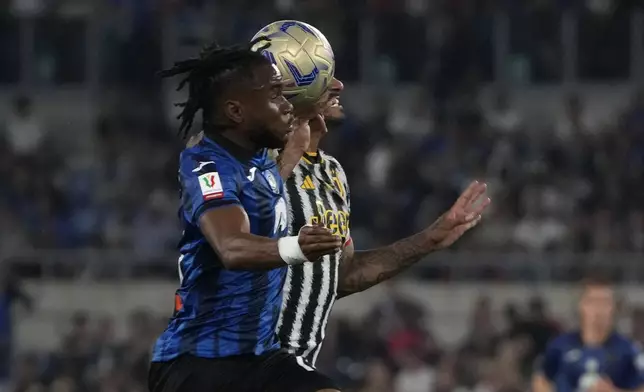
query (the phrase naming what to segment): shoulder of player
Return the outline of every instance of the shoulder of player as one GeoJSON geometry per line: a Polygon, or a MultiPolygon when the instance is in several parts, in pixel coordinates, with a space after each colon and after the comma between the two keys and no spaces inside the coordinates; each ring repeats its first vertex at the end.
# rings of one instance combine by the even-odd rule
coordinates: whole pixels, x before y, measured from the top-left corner
{"type": "Polygon", "coordinates": [[[339,171],[344,172],[344,170],[342,166],[338,160],[336,158],[322,150],[319,150],[319,153],[323,160],[327,161],[331,166],[331,168],[339,171]]]}
{"type": "Polygon", "coordinates": [[[548,347],[552,349],[563,351],[569,350],[580,346],[580,341],[578,332],[567,332],[560,334],[550,340],[548,347]]]}
{"type": "Polygon", "coordinates": [[[339,161],[334,157],[325,151],[320,149],[319,152],[318,152],[323,159],[336,165],[340,165],[339,161]]]}
{"type": "Polygon", "coordinates": [[[618,348],[622,349],[627,352],[641,352],[641,346],[638,342],[634,341],[627,336],[617,332],[615,332],[612,337],[613,343],[618,348]]]}
{"type": "Polygon", "coordinates": [[[239,171],[239,164],[227,155],[215,149],[205,149],[194,146],[185,149],[181,152],[179,162],[179,170],[182,175],[197,176],[207,173],[215,172],[224,173],[235,173],[239,171]]]}

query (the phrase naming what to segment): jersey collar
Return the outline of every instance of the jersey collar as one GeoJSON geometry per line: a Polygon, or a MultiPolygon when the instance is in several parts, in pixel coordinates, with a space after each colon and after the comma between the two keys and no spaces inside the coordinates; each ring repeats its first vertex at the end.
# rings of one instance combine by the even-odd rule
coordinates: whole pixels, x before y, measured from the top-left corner
{"type": "Polygon", "coordinates": [[[323,158],[320,150],[315,151],[317,152],[305,152],[302,157],[302,160],[306,163],[311,165],[323,163],[323,158]]]}
{"type": "Polygon", "coordinates": [[[230,155],[242,163],[248,163],[252,161],[262,162],[266,159],[267,149],[261,149],[257,151],[251,151],[238,145],[226,138],[216,133],[208,133],[206,136],[204,133],[204,140],[208,143],[216,144],[225,150],[230,155]]]}

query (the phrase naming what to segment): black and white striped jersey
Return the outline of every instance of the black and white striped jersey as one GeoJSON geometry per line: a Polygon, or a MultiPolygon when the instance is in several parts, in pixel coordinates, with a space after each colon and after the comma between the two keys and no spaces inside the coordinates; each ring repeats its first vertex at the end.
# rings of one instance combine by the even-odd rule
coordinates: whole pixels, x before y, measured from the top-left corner
{"type": "MultiPolygon", "coordinates": [[[[325,256],[321,262],[306,263],[289,267],[284,287],[282,312],[278,322],[277,331],[283,348],[296,355],[305,366],[314,367],[321,348],[329,315],[337,294],[338,270],[341,254],[341,250],[335,254],[325,256]]],[[[345,244],[350,241],[349,224],[350,209],[349,196],[349,189],[345,172],[335,158],[321,151],[317,154],[306,153],[295,168],[293,174],[286,183],[286,195],[289,211],[289,235],[296,235],[302,226],[320,222],[337,234],[341,236],[345,244]]]]}

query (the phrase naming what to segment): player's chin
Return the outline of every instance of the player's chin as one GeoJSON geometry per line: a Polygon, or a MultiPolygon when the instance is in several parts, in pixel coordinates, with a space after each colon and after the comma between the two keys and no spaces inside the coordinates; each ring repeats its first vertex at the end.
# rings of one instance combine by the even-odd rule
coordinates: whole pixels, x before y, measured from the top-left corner
{"type": "Polygon", "coordinates": [[[294,128],[292,127],[288,127],[284,129],[286,130],[285,131],[279,132],[274,134],[274,138],[273,136],[275,146],[272,148],[281,148],[285,147],[289,140],[290,136],[293,132],[294,128]]]}
{"type": "Polygon", "coordinates": [[[291,133],[291,128],[280,127],[279,129],[267,129],[261,134],[257,140],[258,144],[259,145],[264,148],[275,149],[279,149],[285,147],[291,133]]]}
{"type": "Polygon", "coordinates": [[[269,138],[268,144],[269,144],[268,148],[273,149],[280,149],[285,147],[289,139],[290,131],[289,133],[283,134],[276,134],[269,138]]]}

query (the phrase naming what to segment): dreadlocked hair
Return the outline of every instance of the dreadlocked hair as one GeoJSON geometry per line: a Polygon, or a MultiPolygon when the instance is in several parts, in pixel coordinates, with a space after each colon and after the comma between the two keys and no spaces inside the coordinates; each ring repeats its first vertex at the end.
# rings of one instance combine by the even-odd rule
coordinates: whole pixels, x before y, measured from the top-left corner
{"type": "Polygon", "coordinates": [[[193,124],[196,113],[201,110],[204,123],[208,122],[212,105],[217,93],[226,83],[230,82],[232,73],[246,72],[249,77],[251,67],[270,61],[262,55],[262,51],[270,46],[270,40],[266,37],[259,37],[248,44],[228,47],[222,47],[215,43],[203,48],[198,58],[194,58],[176,62],[173,67],[159,72],[159,76],[166,78],[182,75],[186,75],[181,81],[176,90],[179,91],[188,85],[188,97],[186,101],[174,105],[183,108],[177,119],[181,120],[179,135],[185,140],[193,124]],[[256,49],[252,49],[258,44],[263,44],[256,49]]]}

